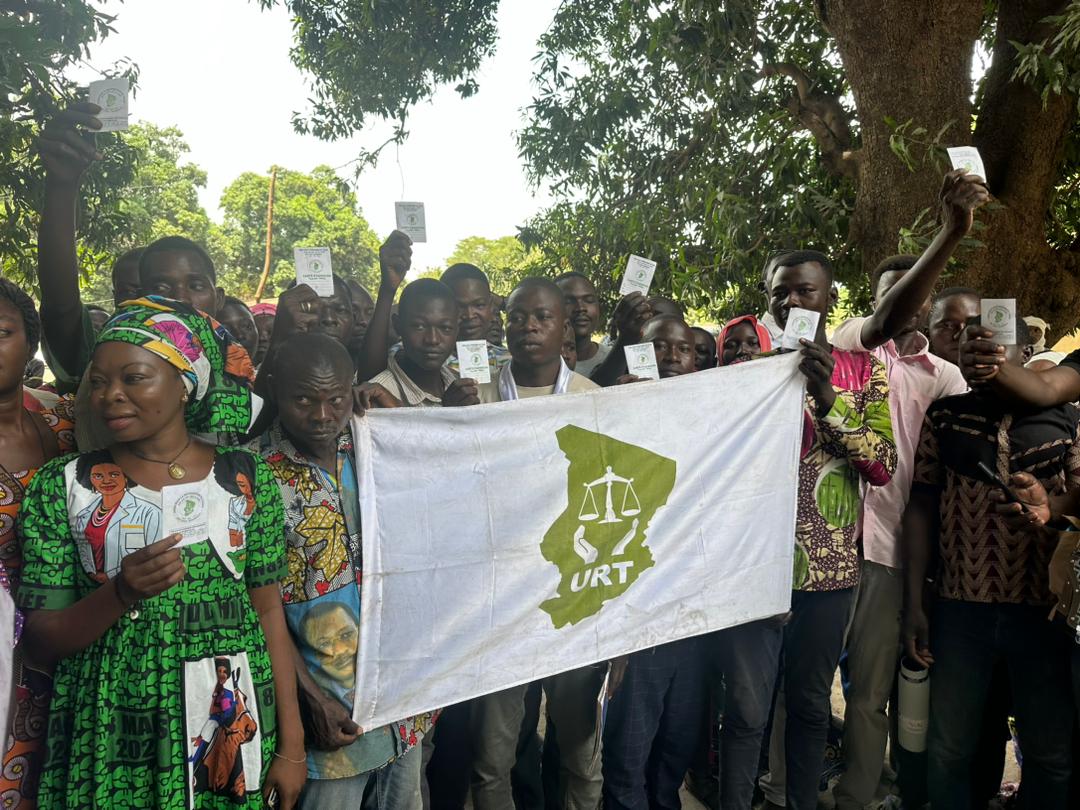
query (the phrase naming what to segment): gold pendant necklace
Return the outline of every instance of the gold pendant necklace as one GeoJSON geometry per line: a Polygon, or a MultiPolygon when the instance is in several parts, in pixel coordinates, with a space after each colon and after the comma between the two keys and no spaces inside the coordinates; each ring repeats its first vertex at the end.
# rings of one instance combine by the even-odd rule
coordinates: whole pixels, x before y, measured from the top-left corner
{"type": "Polygon", "coordinates": [[[128,449],[132,454],[141,459],[153,463],[162,464],[166,464],[169,476],[174,480],[181,480],[185,478],[187,474],[186,468],[182,465],[178,463],[178,460],[188,448],[191,443],[191,438],[189,434],[188,440],[183,449],[170,461],[163,461],[152,459],[141,454],[129,446],[128,449]]]}

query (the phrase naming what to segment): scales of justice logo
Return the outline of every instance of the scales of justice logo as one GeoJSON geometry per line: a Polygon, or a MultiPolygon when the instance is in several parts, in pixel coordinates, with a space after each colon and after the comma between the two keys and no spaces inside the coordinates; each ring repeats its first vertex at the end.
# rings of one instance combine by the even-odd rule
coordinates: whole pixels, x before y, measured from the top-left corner
{"type": "Polygon", "coordinates": [[[646,544],[650,524],[657,511],[666,504],[676,480],[676,462],[638,446],[569,424],[556,432],[557,443],[569,462],[567,477],[567,507],[543,536],[541,554],[558,568],[561,576],[556,596],[539,605],[550,616],[556,628],[576,623],[600,611],[604,603],[623,594],[643,573],[655,564],[652,550],[646,544]]]}

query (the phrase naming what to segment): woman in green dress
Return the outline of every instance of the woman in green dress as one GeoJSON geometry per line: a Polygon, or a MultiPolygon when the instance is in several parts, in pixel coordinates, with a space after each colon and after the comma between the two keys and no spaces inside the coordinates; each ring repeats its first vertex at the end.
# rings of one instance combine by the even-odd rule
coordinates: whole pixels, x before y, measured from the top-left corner
{"type": "Polygon", "coordinates": [[[18,518],[25,559],[18,603],[28,612],[23,641],[37,661],[57,662],[39,801],[41,808],[177,808],[293,807],[305,780],[303,733],[297,708],[294,666],[278,588],[285,574],[282,506],[278,488],[263,461],[245,450],[212,446],[196,434],[245,432],[253,420],[250,361],[216,322],[181,303],[151,296],[125,305],[103,328],[90,367],[92,407],[114,439],[105,450],[52,460],[32,480],[18,518]],[[254,509],[229,509],[234,501],[254,498],[254,509]]]}

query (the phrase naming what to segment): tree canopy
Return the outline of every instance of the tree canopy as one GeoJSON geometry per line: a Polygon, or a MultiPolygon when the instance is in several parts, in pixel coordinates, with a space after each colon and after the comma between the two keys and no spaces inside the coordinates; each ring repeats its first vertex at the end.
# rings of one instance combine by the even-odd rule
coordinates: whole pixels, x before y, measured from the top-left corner
{"type": "MultiPolygon", "coordinates": [[[[84,0],[56,3],[16,0],[0,6],[0,128],[0,249],[4,275],[33,288],[36,269],[37,224],[43,192],[43,176],[32,146],[42,125],[64,100],[74,98],[79,90],[64,73],[70,66],[87,55],[90,45],[111,33],[112,18],[84,0]]],[[[119,210],[119,202],[135,171],[135,155],[115,134],[97,134],[97,143],[106,155],[86,177],[80,204],[80,246],[82,265],[91,273],[111,260],[111,247],[129,230],[126,218],[119,210]]],[[[125,73],[133,80],[138,78],[132,65],[124,64],[111,67],[110,74],[125,73]]]]}
{"type": "MultiPolygon", "coordinates": [[[[353,277],[373,290],[378,281],[378,250],[380,241],[360,212],[355,193],[329,166],[318,166],[309,174],[281,168],[277,172],[269,292],[280,291],[295,275],[293,247],[330,247],[334,272],[343,277],[353,277]]],[[[253,295],[264,265],[267,204],[270,178],[268,174],[244,173],[231,183],[222,193],[223,224],[211,239],[212,252],[219,263],[219,280],[231,294],[243,296],[253,295]]]]}
{"type": "MultiPolygon", "coordinates": [[[[979,216],[982,226],[957,258],[955,280],[1021,299],[1021,311],[1036,311],[1062,326],[1076,322],[1080,303],[1077,203],[1077,55],[1080,44],[1080,3],[1063,0],[917,0],[896,4],[870,0],[564,0],[538,44],[534,78],[538,88],[519,138],[520,151],[535,181],[549,185],[560,200],[523,229],[523,237],[553,261],[595,273],[602,283],[619,273],[631,251],[659,260],[658,285],[721,313],[761,307],[752,287],[770,251],[789,246],[819,247],[835,257],[841,277],[865,302],[867,273],[884,256],[922,244],[933,231],[945,146],[973,143],[982,151],[996,204],[979,216]],[[987,61],[972,78],[976,49],[987,61]],[[1050,283],[1059,294],[1051,302],[1042,293],[1050,283]]],[[[317,96],[311,110],[297,114],[297,126],[337,138],[373,120],[394,121],[394,138],[406,138],[408,110],[442,84],[455,84],[464,96],[478,91],[479,66],[497,45],[496,0],[350,3],[282,0],[297,18],[294,62],[311,73],[317,96]],[[312,41],[313,30],[332,38],[312,41]]]]}

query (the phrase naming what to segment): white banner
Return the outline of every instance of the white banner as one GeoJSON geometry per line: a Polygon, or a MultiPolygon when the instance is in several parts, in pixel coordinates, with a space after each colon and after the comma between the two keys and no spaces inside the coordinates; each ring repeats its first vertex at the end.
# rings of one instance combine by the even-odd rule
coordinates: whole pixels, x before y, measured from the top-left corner
{"type": "Polygon", "coordinates": [[[788,610],[790,601],[799,455],[803,421],[803,379],[794,354],[674,378],[588,392],[461,408],[376,410],[353,422],[363,523],[362,607],[354,720],[368,729],[460,701],[667,642],[740,624],[788,610]]]}

